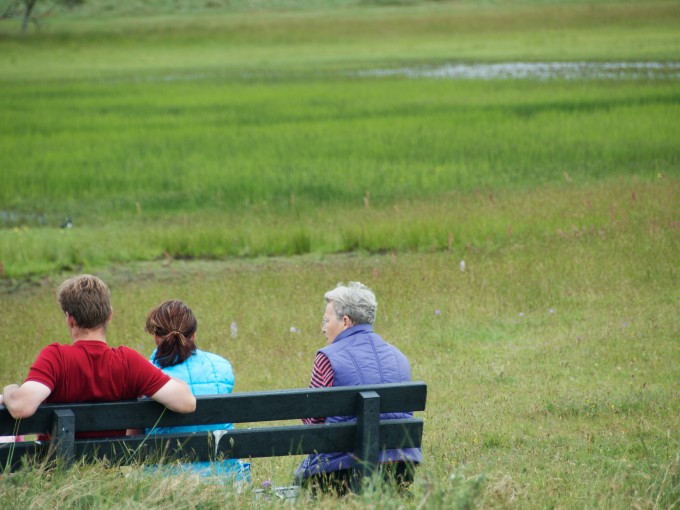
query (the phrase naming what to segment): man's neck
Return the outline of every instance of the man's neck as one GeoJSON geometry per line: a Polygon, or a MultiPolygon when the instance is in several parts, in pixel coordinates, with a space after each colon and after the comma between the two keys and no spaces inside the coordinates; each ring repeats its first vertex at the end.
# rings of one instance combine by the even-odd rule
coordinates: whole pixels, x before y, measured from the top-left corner
{"type": "Polygon", "coordinates": [[[81,340],[100,341],[106,344],[106,333],[105,329],[101,328],[95,329],[84,329],[75,327],[71,331],[71,335],[74,342],[81,340]]]}

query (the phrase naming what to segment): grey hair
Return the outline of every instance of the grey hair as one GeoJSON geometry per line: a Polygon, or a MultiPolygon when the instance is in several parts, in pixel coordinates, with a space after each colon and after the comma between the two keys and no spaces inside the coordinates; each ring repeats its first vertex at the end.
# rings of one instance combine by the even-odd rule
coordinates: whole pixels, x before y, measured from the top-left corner
{"type": "Polygon", "coordinates": [[[349,317],[354,324],[373,324],[376,318],[377,300],[373,291],[366,286],[358,282],[348,282],[347,286],[341,283],[334,289],[325,293],[324,297],[327,303],[332,303],[336,315],[339,320],[345,315],[349,317]]]}

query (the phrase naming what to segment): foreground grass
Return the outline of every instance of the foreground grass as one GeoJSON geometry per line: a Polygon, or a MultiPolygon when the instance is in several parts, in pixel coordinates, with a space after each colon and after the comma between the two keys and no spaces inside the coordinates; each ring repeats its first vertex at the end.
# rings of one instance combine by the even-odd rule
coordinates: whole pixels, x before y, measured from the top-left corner
{"type": "MultiPolygon", "coordinates": [[[[323,292],[339,281],[360,280],[375,288],[380,304],[376,329],[411,358],[414,378],[429,383],[429,397],[425,433],[426,459],[409,502],[373,495],[336,503],[340,507],[408,505],[433,508],[464,506],[533,508],[556,507],[670,508],[678,504],[680,437],[677,430],[679,365],[677,307],[680,286],[677,259],[680,248],[677,213],[677,185],[665,183],[611,200],[598,200],[603,190],[582,191],[560,205],[558,195],[529,196],[523,202],[543,231],[506,230],[511,209],[522,215],[520,201],[490,205],[486,196],[479,198],[478,221],[493,222],[496,214],[506,233],[443,252],[410,254],[318,256],[223,262],[168,262],[116,266],[98,273],[111,283],[115,312],[108,334],[113,343],[125,343],[149,354],[153,343],[143,332],[145,312],[160,300],[178,297],[190,303],[199,317],[199,346],[227,356],[236,367],[236,391],[306,386],[315,350],[323,343],[319,330],[323,292]],[[231,322],[237,323],[238,337],[231,338],[231,322]]],[[[149,485],[135,485],[117,471],[94,468],[68,475],[49,486],[41,476],[3,477],[0,487],[3,500],[45,506],[45,491],[66,505],[81,499],[98,506],[192,506],[198,489],[203,504],[222,506],[224,491],[169,479],[161,482],[173,486],[161,495],[149,485]]],[[[0,294],[1,372],[6,383],[21,380],[39,348],[53,340],[68,341],[53,293],[62,275],[5,290],[0,294]]],[[[253,461],[253,488],[268,479],[281,486],[290,483],[296,458],[253,461]]],[[[237,506],[262,506],[251,493],[229,495],[237,506]]],[[[316,506],[301,499],[301,507],[316,506]]]]}

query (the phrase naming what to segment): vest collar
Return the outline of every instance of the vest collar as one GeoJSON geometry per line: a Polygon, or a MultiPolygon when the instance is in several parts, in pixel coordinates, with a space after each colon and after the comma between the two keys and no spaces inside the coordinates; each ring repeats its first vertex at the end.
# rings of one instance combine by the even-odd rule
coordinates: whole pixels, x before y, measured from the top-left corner
{"type": "Polygon", "coordinates": [[[367,332],[368,333],[373,333],[373,326],[370,324],[358,324],[347,329],[342,332],[337,336],[333,342],[333,344],[337,343],[348,337],[352,336],[356,334],[367,332]]]}

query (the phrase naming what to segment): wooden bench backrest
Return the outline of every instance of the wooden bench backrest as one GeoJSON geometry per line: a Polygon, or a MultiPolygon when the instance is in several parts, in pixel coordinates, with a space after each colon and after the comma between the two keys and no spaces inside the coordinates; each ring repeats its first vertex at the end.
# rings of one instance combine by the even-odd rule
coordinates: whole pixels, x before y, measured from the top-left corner
{"type": "Polygon", "coordinates": [[[18,423],[0,405],[0,435],[47,433],[52,435],[52,441],[9,444],[0,444],[0,469],[15,469],[23,455],[49,456],[56,452],[70,462],[75,457],[108,458],[118,462],[124,462],[152,455],[168,455],[196,460],[209,460],[222,457],[241,458],[275,456],[321,452],[352,451],[370,467],[376,463],[379,451],[389,448],[420,447],[422,439],[423,421],[416,418],[404,420],[379,420],[380,413],[425,410],[427,388],[424,382],[315,389],[278,390],[197,397],[197,410],[190,414],[177,414],[148,399],[129,401],[41,405],[35,415],[18,423]],[[159,435],[104,439],[74,439],[77,432],[122,429],[230,423],[258,423],[256,428],[236,428],[218,440],[210,433],[159,435]],[[357,421],[323,426],[301,425],[261,426],[260,422],[266,422],[338,415],[357,416],[357,421]]]}

